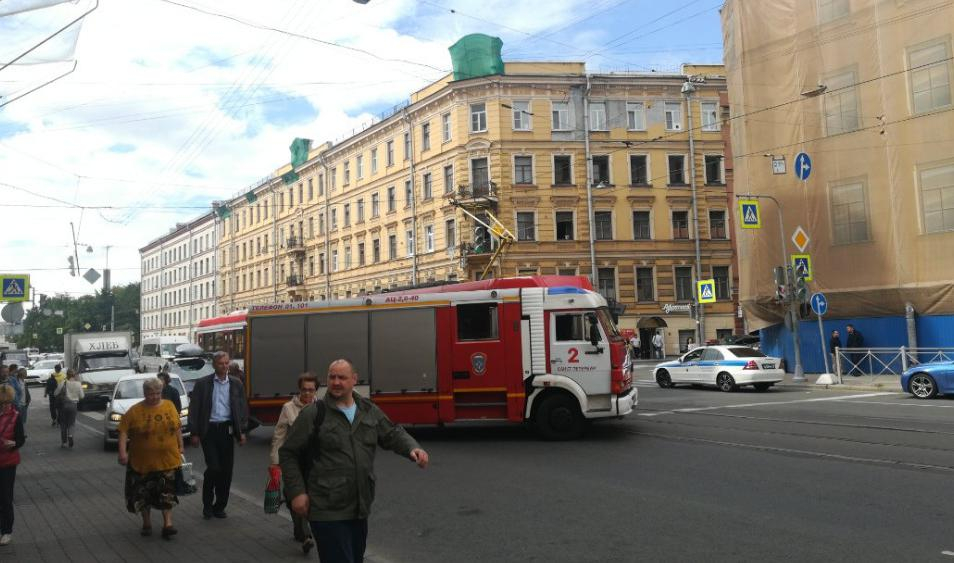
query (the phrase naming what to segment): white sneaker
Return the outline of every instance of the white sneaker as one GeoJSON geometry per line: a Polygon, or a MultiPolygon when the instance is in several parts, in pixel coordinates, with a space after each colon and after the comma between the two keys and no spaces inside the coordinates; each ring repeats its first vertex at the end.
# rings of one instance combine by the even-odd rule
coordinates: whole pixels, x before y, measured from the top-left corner
{"type": "Polygon", "coordinates": [[[12,541],[12,534],[3,534],[0,538],[0,546],[4,546],[10,544],[12,541]]]}

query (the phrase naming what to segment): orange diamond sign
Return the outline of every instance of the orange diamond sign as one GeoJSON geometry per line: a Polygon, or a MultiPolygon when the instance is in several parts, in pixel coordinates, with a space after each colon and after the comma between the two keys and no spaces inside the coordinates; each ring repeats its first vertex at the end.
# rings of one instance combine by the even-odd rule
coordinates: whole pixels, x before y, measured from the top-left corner
{"type": "Polygon", "coordinates": [[[809,236],[807,234],[801,226],[798,226],[793,235],[791,239],[800,252],[804,252],[810,240],[809,236]]]}

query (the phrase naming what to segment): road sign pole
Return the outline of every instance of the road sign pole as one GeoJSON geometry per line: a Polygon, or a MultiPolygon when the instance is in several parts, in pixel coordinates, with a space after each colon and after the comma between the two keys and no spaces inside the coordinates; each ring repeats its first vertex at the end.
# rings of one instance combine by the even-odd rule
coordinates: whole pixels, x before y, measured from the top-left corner
{"type": "Polygon", "coordinates": [[[829,366],[827,348],[826,350],[824,339],[824,330],[823,326],[822,315],[817,315],[817,319],[820,338],[820,346],[823,358],[825,369],[825,374],[830,373],[829,366]]]}

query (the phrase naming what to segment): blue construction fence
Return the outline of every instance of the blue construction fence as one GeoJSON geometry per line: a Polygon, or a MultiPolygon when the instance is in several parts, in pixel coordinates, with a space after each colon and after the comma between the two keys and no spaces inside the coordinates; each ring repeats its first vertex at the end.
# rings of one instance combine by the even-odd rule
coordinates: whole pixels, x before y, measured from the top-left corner
{"type": "MultiPolygon", "coordinates": [[[[847,319],[823,319],[824,344],[826,353],[832,352],[828,347],[831,330],[838,330],[844,347],[847,341],[846,325],[851,324],[863,335],[865,346],[875,348],[898,348],[902,346],[908,346],[906,321],[904,316],[874,317],[847,319]]],[[[915,316],[918,348],[933,348],[954,347],[954,315],[942,315],[940,316],[915,316]]],[[[792,373],[794,365],[794,348],[790,331],[781,323],[760,330],[762,351],[767,355],[784,358],[787,372],[792,373]]],[[[817,319],[800,321],[799,327],[803,368],[806,373],[822,373],[824,369],[824,361],[821,353],[820,340],[817,319]]]]}

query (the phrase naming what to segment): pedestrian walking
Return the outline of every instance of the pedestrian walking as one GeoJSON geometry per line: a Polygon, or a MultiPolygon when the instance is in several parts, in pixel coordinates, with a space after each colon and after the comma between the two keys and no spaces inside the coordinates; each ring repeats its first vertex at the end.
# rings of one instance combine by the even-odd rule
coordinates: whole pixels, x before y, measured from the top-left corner
{"type": "Polygon", "coordinates": [[[658,359],[664,358],[663,345],[663,338],[661,332],[657,330],[652,339],[652,344],[654,352],[654,356],[658,359]]]}
{"type": "Polygon", "coordinates": [[[228,517],[225,511],[229,498],[234,460],[234,443],[236,439],[241,447],[246,443],[245,429],[248,421],[248,408],[243,384],[239,379],[228,374],[230,362],[229,354],[220,350],[212,356],[215,373],[197,380],[192,393],[188,418],[189,427],[192,433],[192,446],[202,446],[206,464],[203,485],[203,515],[204,519],[228,517]]]}
{"type": "Polygon", "coordinates": [[[157,376],[163,383],[162,392],[161,390],[162,399],[171,401],[170,402],[175,406],[177,413],[181,413],[182,409],[181,398],[179,391],[175,387],[171,385],[171,377],[167,371],[160,371],[157,376]]]}
{"type": "MultiPolygon", "coordinates": [[[[861,333],[854,328],[850,323],[846,327],[847,334],[846,347],[850,349],[862,348],[864,345],[864,339],[861,333]]],[[[850,375],[857,377],[864,373],[861,368],[861,364],[865,354],[858,352],[851,352],[849,355],[849,360],[851,363],[850,375]]]]}
{"type": "Polygon", "coordinates": [[[22,411],[22,405],[24,400],[23,396],[24,392],[24,384],[20,381],[18,373],[19,369],[17,364],[12,363],[7,366],[6,372],[2,376],[0,383],[4,383],[11,386],[14,390],[15,396],[13,403],[14,407],[19,411],[22,411]]]}
{"type": "Polygon", "coordinates": [[[344,358],[331,363],[328,370],[327,393],[323,399],[303,409],[293,425],[279,454],[286,489],[291,496],[292,509],[299,515],[308,517],[321,561],[325,563],[359,563],[363,561],[368,531],[368,519],[374,495],[374,480],[373,463],[376,447],[380,446],[412,460],[423,470],[429,463],[429,456],[403,428],[394,424],[374,403],[353,391],[358,379],[352,363],[344,358]],[[302,466],[301,458],[303,453],[311,469],[302,466]]]}
{"type": "Polygon", "coordinates": [[[20,462],[20,449],[26,441],[23,422],[19,412],[14,405],[15,392],[12,386],[5,384],[0,384],[0,546],[11,544],[14,521],[14,487],[17,467],[20,462]]]}
{"type": "Polygon", "coordinates": [[[638,332],[635,332],[629,341],[631,348],[631,353],[633,361],[641,357],[641,343],[640,338],[638,332]]]}
{"type": "Polygon", "coordinates": [[[118,462],[126,467],[124,491],[127,511],[142,516],[141,536],[151,536],[151,509],[160,510],[163,518],[162,537],[169,540],[178,530],[173,526],[172,511],[178,500],[175,493],[175,472],[180,466],[183,447],[180,418],[171,402],[162,399],[162,381],[157,378],[143,380],[144,400],[132,406],[123,416],[118,427],[119,437],[118,462]]]}
{"type": "Polygon", "coordinates": [[[832,369],[834,370],[835,363],[837,363],[836,350],[842,347],[842,345],[839,330],[832,330],[829,343],[830,354],[832,358],[832,369]]]}
{"type": "MultiPolygon", "coordinates": [[[[279,450],[286,440],[290,429],[304,407],[314,402],[318,384],[317,376],[307,371],[298,378],[298,395],[284,404],[273,433],[270,454],[271,465],[270,470],[273,474],[280,471],[280,465],[279,450]]],[[[285,494],[286,503],[292,515],[294,539],[302,544],[302,550],[306,555],[315,546],[308,519],[292,510],[291,501],[292,496],[286,489],[285,494]]]]}
{"type": "Polygon", "coordinates": [[[32,396],[27,385],[26,380],[28,374],[26,368],[19,368],[17,372],[17,381],[22,391],[20,402],[17,407],[20,412],[22,423],[25,426],[27,422],[29,406],[32,400],[32,396]]]}
{"type": "Polygon", "coordinates": [[[57,418],[59,423],[62,448],[72,448],[74,444],[73,434],[72,430],[76,420],[78,403],[86,396],[80,381],[76,378],[75,370],[69,369],[63,383],[59,385],[55,393],[61,403],[57,418]]]}
{"type": "Polygon", "coordinates": [[[60,381],[66,376],[61,373],[62,368],[60,364],[54,365],[54,373],[48,377],[44,385],[44,397],[48,397],[51,420],[51,426],[57,426],[57,417],[58,405],[55,392],[60,381]]]}

